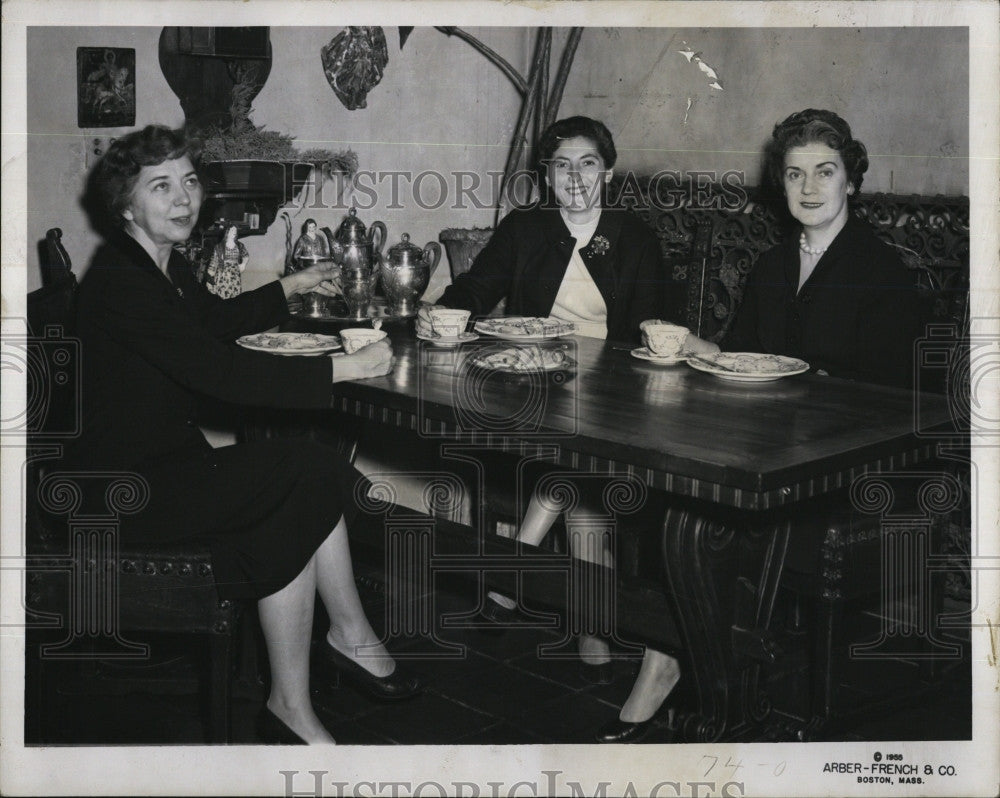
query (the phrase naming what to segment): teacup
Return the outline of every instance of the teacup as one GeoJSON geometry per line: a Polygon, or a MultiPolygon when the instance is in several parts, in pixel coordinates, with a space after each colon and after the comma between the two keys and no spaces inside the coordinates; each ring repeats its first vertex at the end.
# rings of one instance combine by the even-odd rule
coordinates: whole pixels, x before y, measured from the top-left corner
{"type": "Polygon", "coordinates": [[[365,346],[387,337],[387,333],[382,330],[377,330],[369,328],[351,328],[340,330],[340,335],[344,350],[348,354],[352,354],[365,346]]]}
{"type": "Polygon", "coordinates": [[[429,312],[432,331],[435,336],[445,338],[454,338],[464,334],[471,312],[464,310],[445,308],[432,308],[429,312]]]}
{"type": "Polygon", "coordinates": [[[642,325],[643,338],[648,349],[654,356],[664,358],[678,356],[683,348],[689,332],[686,327],[664,322],[660,323],[646,324],[642,325]]]}

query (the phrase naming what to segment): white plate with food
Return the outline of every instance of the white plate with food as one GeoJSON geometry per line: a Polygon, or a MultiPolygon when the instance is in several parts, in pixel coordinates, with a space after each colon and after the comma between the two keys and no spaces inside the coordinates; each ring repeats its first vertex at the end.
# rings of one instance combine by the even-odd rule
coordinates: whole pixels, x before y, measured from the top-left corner
{"type": "Polygon", "coordinates": [[[741,352],[720,352],[706,355],[689,356],[686,361],[692,368],[711,374],[721,379],[740,382],[768,382],[803,373],[809,370],[809,364],[797,358],[763,353],[741,352]]]}
{"type": "Polygon", "coordinates": [[[251,350],[281,355],[317,355],[343,348],[339,336],[326,334],[308,333],[278,332],[280,333],[261,333],[243,336],[237,340],[237,344],[251,350]]]}
{"type": "Polygon", "coordinates": [[[537,341],[555,338],[571,334],[575,331],[575,327],[572,323],[563,321],[552,317],[537,317],[509,316],[484,319],[477,321],[474,326],[475,331],[505,340],[528,341],[537,341]]]}
{"type": "Polygon", "coordinates": [[[494,347],[481,350],[469,358],[469,363],[476,368],[515,374],[527,374],[568,370],[575,365],[575,361],[564,348],[532,346],[527,347],[512,346],[508,347],[494,347]]]}
{"type": "Polygon", "coordinates": [[[675,365],[686,361],[689,356],[686,352],[671,356],[660,356],[650,351],[646,346],[631,349],[630,353],[632,357],[650,362],[657,365],[675,365]]]}
{"type": "Polygon", "coordinates": [[[447,337],[430,335],[425,335],[417,333],[416,337],[420,340],[426,341],[439,346],[446,347],[454,347],[466,343],[479,340],[480,336],[472,332],[466,332],[456,336],[447,337]]]}

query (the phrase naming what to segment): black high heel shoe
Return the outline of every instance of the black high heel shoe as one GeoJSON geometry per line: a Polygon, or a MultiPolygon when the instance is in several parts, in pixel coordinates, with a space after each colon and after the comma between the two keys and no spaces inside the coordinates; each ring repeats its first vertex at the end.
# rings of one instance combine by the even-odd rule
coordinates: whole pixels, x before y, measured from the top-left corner
{"type": "Polygon", "coordinates": [[[422,691],[423,686],[417,677],[407,673],[397,663],[394,671],[387,676],[381,677],[375,675],[335,649],[324,639],[318,648],[319,663],[324,666],[333,670],[355,686],[360,688],[376,699],[382,701],[396,701],[412,697],[422,691]]]}
{"type": "Polygon", "coordinates": [[[607,744],[636,743],[645,738],[652,729],[661,725],[662,721],[669,719],[669,714],[675,707],[680,691],[681,682],[678,682],[671,691],[654,714],[647,720],[639,722],[630,722],[616,718],[602,725],[595,734],[595,742],[607,744]]]}
{"type": "Polygon", "coordinates": [[[478,629],[482,633],[492,635],[502,635],[517,618],[518,614],[516,607],[510,608],[502,604],[487,594],[482,608],[477,618],[488,623],[478,629]]]}
{"type": "Polygon", "coordinates": [[[307,745],[306,741],[300,737],[265,705],[257,716],[256,725],[256,733],[262,743],[270,745],[307,745]]]}

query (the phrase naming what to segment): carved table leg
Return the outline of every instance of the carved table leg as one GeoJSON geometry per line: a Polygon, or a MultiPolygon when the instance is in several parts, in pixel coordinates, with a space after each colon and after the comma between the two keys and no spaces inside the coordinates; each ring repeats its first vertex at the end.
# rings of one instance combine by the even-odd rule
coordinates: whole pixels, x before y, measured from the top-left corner
{"type": "Polygon", "coordinates": [[[770,711],[770,702],[759,686],[759,665],[776,661],[779,651],[768,630],[784,562],[790,524],[770,522],[753,527],[745,521],[710,518],[696,508],[678,504],[667,509],[662,528],[662,539],[669,590],[675,600],[698,694],[698,709],[695,713],[680,714],[678,726],[684,739],[694,742],[710,742],[752,734],[770,711]]]}

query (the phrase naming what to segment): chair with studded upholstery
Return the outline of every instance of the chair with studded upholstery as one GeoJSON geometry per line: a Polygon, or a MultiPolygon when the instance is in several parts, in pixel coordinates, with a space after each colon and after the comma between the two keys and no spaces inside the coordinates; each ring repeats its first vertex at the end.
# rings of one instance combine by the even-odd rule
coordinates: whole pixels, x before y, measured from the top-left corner
{"type": "Polygon", "coordinates": [[[93,675],[97,662],[140,666],[150,659],[149,635],[195,635],[207,638],[209,667],[207,739],[218,744],[231,742],[230,701],[234,659],[234,640],[240,618],[240,605],[218,599],[208,547],[198,543],[145,546],[122,546],[116,533],[121,515],[140,510],[146,500],[146,484],[135,474],[66,472],[58,468],[62,447],[79,430],[79,341],[73,338],[74,305],[77,283],[57,227],[48,231],[43,248],[43,287],[27,295],[28,333],[25,348],[27,382],[25,540],[27,559],[26,613],[29,636],[27,671],[32,671],[39,717],[26,719],[37,738],[28,742],[45,743],[51,739],[45,725],[47,697],[51,691],[45,677],[49,664],[73,661],[93,675]],[[104,496],[97,506],[89,506],[83,496],[104,496]]]}

